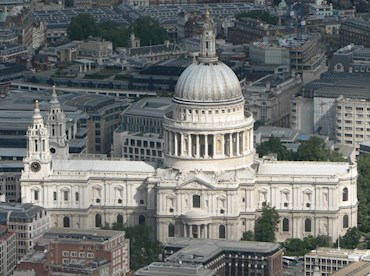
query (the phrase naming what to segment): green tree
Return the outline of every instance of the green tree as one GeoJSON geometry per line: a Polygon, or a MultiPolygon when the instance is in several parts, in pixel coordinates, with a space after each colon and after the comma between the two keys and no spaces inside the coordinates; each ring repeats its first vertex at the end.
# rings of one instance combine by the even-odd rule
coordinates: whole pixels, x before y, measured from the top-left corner
{"type": "MultiPolygon", "coordinates": [[[[361,236],[361,234],[357,227],[351,227],[353,228],[349,228],[346,233],[343,237],[340,237],[340,247],[343,248],[349,249],[353,249],[357,248],[357,246],[360,240],[361,236]]],[[[335,246],[338,246],[338,241],[337,239],[335,246]]]]}
{"type": "Polygon", "coordinates": [[[294,238],[288,239],[281,245],[286,249],[286,254],[292,256],[302,256],[306,254],[308,252],[318,247],[331,247],[332,245],[331,237],[326,235],[319,235],[315,237],[314,238],[311,234],[310,236],[306,237],[302,240],[298,238],[294,238]]]}
{"type": "Polygon", "coordinates": [[[136,19],[134,23],[129,27],[129,33],[133,33],[140,38],[140,42],[142,46],[145,46],[161,44],[168,39],[168,35],[166,31],[160,24],[158,21],[148,16],[143,16],[136,19]]]}
{"type": "Polygon", "coordinates": [[[265,204],[262,209],[262,216],[257,220],[256,224],[255,239],[256,241],[269,242],[275,242],[276,238],[275,233],[278,229],[278,224],[280,221],[280,217],[278,213],[275,208],[276,207],[272,207],[268,204],[265,204]]]}
{"type": "Polygon", "coordinates": [[[117,23],[112,21],[106,21],[99,24],[98,25],[98,33],[100,37],[108,41],[111,41],[113,45],[113,48],[120,47],[126,47],[127,45],[128,33],[128,29],[124,28],[117,23]]]}
{"type": "Polygon", "coordinates": [[[291,239],[287,239],[282,245],[285,249],[286,250],[286,254],[292,256],[300,256],[304,255],[309,251],[306,249],[306,245],[304,241],[298,238],[289,238],[291,239]]]}
{"type": "Polygon", "coordinates": [[[370,232],[370,155],[363,155],[358,158],[358,172],[357,187],[358,191],[357,194],[359,203],[358,210],[358,226],[359,230],[366,233],[370,232]]]}
{"type": "Polygon", "coordinates": [[[273,136],[271,137],[270,137],[268,141],[263,142],[259,145],[257,146],[256,150],[260,158],[261,157],[262,157],[272,153],[277,154],[277,159],[280,160],[290,160],[291,158],[291,152],[286,149],[286,148],[281,142],[279,138],[273,136]]]}
{"type": "Polygon", "coordinates": [[[241,240],[248,241],[253,241],[254,239],[254,233],[252,231],[248,230],[248,231],[243,232],[243,236],[242,236],[241,240]]]}
{"type": "Polygon", "coordinates": [[[328,149],[323,139],[316,137],[312,137],[307,141],[303,141],[298,148],[295,159],[299,161],[321,161],[342,162],[346,160],[339,153],[332,151],[328,149]]]}
{"type": "Polygon", "coordinates": [[[331,247],[333,244],[331,237],[327,235],[318,235],[317,237],[316,235],[315,241],[316,247],[331,247]]]}
{"type": "Polygon", "coordinates": [[[86,39],[90,36],[97,36],[98,34],[98,28],[95,20],[91,14],[86,13],[82,13],[77,16],[72,18],[69,26],[67,30],[67,32],[69,39],[74,40],[82,40],[86,39]]]}
{"type": "MultiPolygon", "coordinates": [[[[159,255],[162,254],[163,250],[162,244],[158,242],[151,239],[151,228],[147,225],[143,225],[139,224],[134,226],[126,227],[121,228],[125,231],[125,237],[130,239],[130,265],[131,269],[136,270],[155,261],[159,261],[159,255]]],[[[116,229],[120,226],[116,224],[116,229]]]]}
{"type": "Polygon", "coordinates": [[[242,12],[237,14],[236,17],[238,19],[247,17],[250,18],[258,19],[259,20],[265,22],[269,24],[276,25],[278,24],[278,17],[269,13],[268,11],[262,10],[254,10],[252,11],[242,12]]]}

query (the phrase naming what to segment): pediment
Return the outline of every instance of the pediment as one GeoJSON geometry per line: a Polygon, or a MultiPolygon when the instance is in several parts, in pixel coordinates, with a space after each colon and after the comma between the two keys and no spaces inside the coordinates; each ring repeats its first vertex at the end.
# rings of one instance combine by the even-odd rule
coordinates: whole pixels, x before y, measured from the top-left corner
{"type": "Polygon", "coordinates": [[[176,189],[197,189],[195,190],[213,189],[215,188],[212,184],[204,180],[197,177],[194,177],[190,179],[185,181],[176,187],[176,189]]]}

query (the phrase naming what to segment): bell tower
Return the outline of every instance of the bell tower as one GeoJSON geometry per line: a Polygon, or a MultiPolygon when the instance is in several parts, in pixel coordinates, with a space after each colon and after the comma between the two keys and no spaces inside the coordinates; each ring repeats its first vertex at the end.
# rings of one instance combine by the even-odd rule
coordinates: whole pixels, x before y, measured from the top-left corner
{"type": "Polygon", "coordinates": [[[28,127],[27,134],[27,155],[24,160],[24,173],[33,173],[37,175],[45,174],[49,174],[51,170],[51,156],[49,148],[49,134],[47,129],[44,124],[43,118],[40,112],[39,103],[36,99],[32,125],[28,127]]]}
{"type": "Polygon", "coordinates": [[[49,133],[49,138],[50,152],[55,159],[67,159],[69,154],[69,147],[66,136],[66,119],[65,114],[62,109],[59,101],[57,97],[56,88],[54,84],[52,91],[52,97],[50,103],[50,108],[47,114],[46,123],[47,128],[49,133]]]}

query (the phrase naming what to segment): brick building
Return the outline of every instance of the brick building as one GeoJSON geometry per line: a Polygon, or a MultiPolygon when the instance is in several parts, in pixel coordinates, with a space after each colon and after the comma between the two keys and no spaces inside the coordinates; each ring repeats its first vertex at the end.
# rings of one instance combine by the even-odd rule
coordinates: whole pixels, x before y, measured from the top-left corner
{"type": "Polygon", "coordinates": [[[120,276],[125,275],[129,270],[129,242],[125,237],[125,232],[121,231],[99,230],[58,228],[54,228],[49,231],[40,239],[35,247],[34,251],[29,253],[20,264],[17,265],[17,273],[33,270],[38,271],[36,275],[52,275],[55,273],[74,273],[79,275],[120,276]]]}

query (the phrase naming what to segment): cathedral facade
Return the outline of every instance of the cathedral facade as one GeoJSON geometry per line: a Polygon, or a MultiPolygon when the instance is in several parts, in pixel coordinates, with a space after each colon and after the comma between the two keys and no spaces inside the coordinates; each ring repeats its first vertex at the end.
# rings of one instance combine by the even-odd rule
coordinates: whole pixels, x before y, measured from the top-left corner
{"type": "Polygon", "coordinates": [[[177,237],[215,238],[240,240],[244,231],[253,230],[265,202],[277,209],[281,217],[277,236],[278,240],[323,234],[331,236],[334,240],[340,235],[344,235],[349,227],[357,226],[357,165],[348,163],[310,162],[290,162],[267,159],[256,159],[253,144],[253,116],[244,110],[244,99],[238,78],[228,66],[217,59],[212,20],[207,12],[202,34],[200,54],[179,78],[173,99],[173,109],[164,116],[164,161],[161,167],[149,162],[89,158],[69,155],[65,132],[65,117],[58,101],[54,87],[50,110],[44,123],[37,104],[33,118],[33,123],[28,130],[28,150],[21,179],[22,202],[29,202],[46,207],[55,227],[93,228],[120,223],[129,225],[140,224],[149,224],[154,230],[157,239],[162,242],[177,237]]]}

